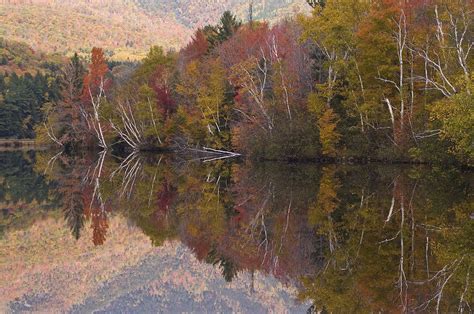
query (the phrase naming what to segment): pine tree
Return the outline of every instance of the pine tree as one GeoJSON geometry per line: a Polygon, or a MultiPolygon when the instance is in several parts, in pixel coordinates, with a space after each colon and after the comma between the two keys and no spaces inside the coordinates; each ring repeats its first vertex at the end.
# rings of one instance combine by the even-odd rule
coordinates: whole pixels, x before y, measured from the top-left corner
{"type": "Polygon", "coordinates": [[[204,28],[204,32],[207,36],[211,47],[215,47],[229,39],[242,25],[241,21],[237,20],[239,19],[229,11],[225,11],[222,16],[220,20],[220,24],[216,26],[207,26],[204,28]]]}
{"type": "Polygon", "coordinates": [[[87,124],[82,113],[85,113],[81,98],[83,91],[82,81],[85,74],[85,69],[81,61],[76,53],[62,69],[59,79],[51,80],[46,79],[45,84],[49,86],[47,98],[47,105],[41,110],[45,116],[43,124],[36,128],[37,137],[40,142],[49,138],[48,141],[52,139],[58,144],[68,146],[83,141],[87,128],[87,124]]]}

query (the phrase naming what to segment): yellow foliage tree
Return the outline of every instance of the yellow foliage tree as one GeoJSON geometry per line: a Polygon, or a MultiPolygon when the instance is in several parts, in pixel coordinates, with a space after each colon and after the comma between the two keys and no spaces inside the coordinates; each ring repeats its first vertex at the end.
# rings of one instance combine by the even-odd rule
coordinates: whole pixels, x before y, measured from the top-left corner
{"type": "Polygon", "coordinates": [[[322,154],[333,157],[337,155],[337,146],[341,138],[341,134],[337,130],[337,123],[339,122],[339,118],[332,108],[329,108],[317,94],[313,93],[309,97],[308,102],[308,106],[311,111],[315,113],[317,121],[317,125],[319,129],[319,135],[322,148],[322,154]]]}

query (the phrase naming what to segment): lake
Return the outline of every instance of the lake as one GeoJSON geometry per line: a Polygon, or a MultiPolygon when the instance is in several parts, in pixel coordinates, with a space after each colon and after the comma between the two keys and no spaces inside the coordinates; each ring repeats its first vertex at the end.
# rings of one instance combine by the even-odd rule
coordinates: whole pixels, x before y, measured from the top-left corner
{"type": "Polygon", "coordinates": [[[312,312],[471,312],[474,308],[474,223],[473,172],[431,166],[371,164],[361,165],[258,163],[242,160],[215,160],[201,156],[153,155],[114,156],[110,154],[85,153],[77,156],[68,156],[55,152],[0,152],[0,312],[68,312],[79,313],[102,312],[244,312],[248,313],[281,312],[299,313],[312,312]]]}

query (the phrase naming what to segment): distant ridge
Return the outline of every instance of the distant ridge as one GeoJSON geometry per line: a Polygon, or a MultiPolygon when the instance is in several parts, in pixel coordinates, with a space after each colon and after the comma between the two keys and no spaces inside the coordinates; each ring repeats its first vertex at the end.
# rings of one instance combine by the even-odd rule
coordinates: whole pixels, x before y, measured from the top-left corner
{"type": "MultiPolygon", "coordinates": [[[[118,59],[134,59],[142,57],[151,45],[161,45],[168,49],[178,49],[189,39],[194,29],[217,22],[224,10],[231,10],[243,20],[247,19],[249,2],[239,0],[176,0],[172,1],[152,0],[0,0],[0,37],[12,40],[25,42],[36,50],[52,53],[69,54],[74,51],[88,52],[93,46],[100,46],[109,51],[109,56],[118,59]]],[[[302,12],[309,12],[309,7],[304,0],[254,0],[253,9],[255,19],[265,19],[273,21],[302,12]]]]}
{"type": "Polygon", "coordinates": [[[0,75],[7,73],[15,73],[19,75],[23,74],[27,72],[31,73],[35,73],[39,72],[44,73],[48,72],[53,64],[60,62],[65,57],[59,56],[46,55],[40,51],[35,51],[27,43],[6,40],[0,36],[0,75]]]}

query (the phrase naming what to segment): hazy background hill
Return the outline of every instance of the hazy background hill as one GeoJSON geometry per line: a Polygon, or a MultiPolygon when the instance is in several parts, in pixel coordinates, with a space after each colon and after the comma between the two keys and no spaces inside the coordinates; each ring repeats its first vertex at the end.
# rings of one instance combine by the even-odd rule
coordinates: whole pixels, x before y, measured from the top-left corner
{"type": "MultiPolygon", "coordinates": [[[[248,20],[250,0],[199,0],[195,1],[189,0],[173,0],[169,1],[163,0],[136,0],[139,6],[150,12],[165,12],[172,15],[179,23],[189,28],[194,28],[209,24],[215,23],[225,10],[230,10],[244,20],[248,20]]],[[[293,15],[297,12],[308,11],[308,6],[304,0],[253,0],[253,15],[255,19],[262,19],[273,20],[293,15]]]]}
{"type": "Polygon", "coordinates": [[[0,37],[0,75],[6,73],[12,73],[14,72],[20,75],[27,72],[34,73],[40,72],[44,73],[55,69],[55,66],[65,58],[57,55],[48,55],[40,51],[33,50],[30,46],[23,42],[9,41],[0,37]]]}
{"type": "MultiPolygon", "coordinates": [[[[0,36],[10,40],[27,42],[32,48],[50,53],[70,53],[74,51],[88,52],[94,45],[105,48],[114,59],[121,60],[143,56],[150,46],[156,44],[169,48],[179,48],[188,40],[195,28],[217,22],[224,10],[231,10],[244,20],[248,19],[249,1],[243,0],[90,0],[0,0],[0,36]]],[[[304,0],[254,0],[254,19],[267,19],[271,21],[293,15],[297,12],[309,11],[309,7],[304,0]]]]}

